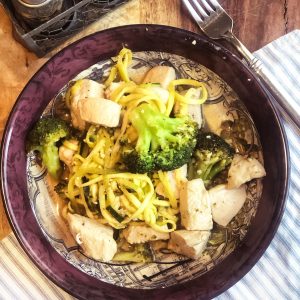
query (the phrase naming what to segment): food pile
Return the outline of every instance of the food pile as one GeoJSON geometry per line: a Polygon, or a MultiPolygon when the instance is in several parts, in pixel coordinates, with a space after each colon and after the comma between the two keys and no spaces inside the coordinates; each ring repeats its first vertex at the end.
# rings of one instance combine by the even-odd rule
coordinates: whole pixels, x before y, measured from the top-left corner
{"type": "Polygon", "coordinates": [[[246,183],[253,179],[265,176],[265,170],[261,163],[253,157],[240,155],[232,145],[214,132],[205,130],[203,126],[205,119],[197,119],[191,112],[207,100],[208,94],[205,83],[191,79],[177,78],[173,67],[159,65],[149,69],[143,74],[135,74],[130,67],[132,52],[124,47],[117,56],[116,62],[103,82],[98,82],[88,79],[81,79],[70,83],[63,100],[71,118],[68,122],[58,117],[41,118],[32,129],[27,138],[27,150],[38,152],[50,176],[58,181],[55,190],[65,202],[62,214],[69,226],[71,232],[84,254],[94,259],[106,262],[113,261],[149,262],[153,260],[152,249],[166,249],[193,259],[199,258],[205,249],[215,223],[225,227],[233,219],[242,207],[246,199],[246,183]]]}

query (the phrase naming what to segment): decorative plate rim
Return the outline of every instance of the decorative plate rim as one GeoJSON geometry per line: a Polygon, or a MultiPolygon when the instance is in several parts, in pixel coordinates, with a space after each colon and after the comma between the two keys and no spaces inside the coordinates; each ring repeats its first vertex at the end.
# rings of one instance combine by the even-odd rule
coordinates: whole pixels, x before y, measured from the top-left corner
{"type": "MultiPolygon", "coordinates": [[[[14,130],[13,125],[14,119],[18,114],[18,109],[22,101],[22,95],[38,75],[45,71],[48,66],[76,46],[82,44],[89,39],[99,35],[118,33],[118,31],[127,30],[140,29],[148,32],[158,30],[162,30],[169,31],[180,36],[185,35],[190,41],[195,40],[207,45],[209,48],[218,47],[218,51],[223,55],[228,55],[229,60],[236,62],[241,70],[245,73],[252,79],[263,95],[272,112],[274,120],[280,133],[280,139],[282,143],[284,170],[281,197],[282,201],[278,204],[268,231],[265,235],[260,238],[259,247],[253,250],[255,252],[249,254],[246,260],[234,275],[232,274],[224,284],[216,290],[210,291],[203,290],[194,287],[194,284],[200,281],[201,276],[186,283],[180,284],[162,289],[140,290],[134,290],[117,286],[102,282],[96,279],[91,279],[89,275],[80,276],[80,280],[89,277],[89,282],[99,285],[99,293],[90,292],[89,297],[103,297],[102,288],[108,291],[113,288],[119,294],[120,298],[131,297],[137,297],[142,295],[153,296],[157,298],[171,296],[171,292],[175,298],[189,294],[189,292],[199,292],[198,297],[204,293],[206,297],[214,297],[222,293],[234,284],[248,272],[256,263],[268,247],[276,232],[281,220],[285,206],[288,191],[289,177],[289,171],[290,167],[287,140],[284,129],[279,116],[275,108],[261,84],[250,70],[234,55],[229,50],[209,39],[200,35],[186,30],[168,26],[152,24],[140,24],[138,25],[128,25],[107,29],[87,36],[69,45],[57,53],[42,66],[33,76],[28,82],[18,97],[11,111],[4,130],[1,146],[1,189],[5,210],[14,233],[23,249],[33,262],[42,272],[46,276],[52,281],[73,296],[84,299],[84,295],[70,289],[65,282],[56,276],[46,264],[38,263],[35,258],[36,254],[33,248],[30,248],[14,215],[11,205],[13,199],[10,198],[9,193],[10,189],[7,184],[7,174],[8,164],[7,159],[9,142],[13,134],[14,130]]],[[[49,243],[43,235],[40,228],[36,228],[39,233],[40,241],[45,245],[49,243]]],[[[231,257],[236,254],[236,250],[218,265],[224,264],[231,257]]],[[[73,270],[78,276],[82,272],[73,270]]],[[[28,195],[23,195],[25,200],[28,199],[28,195]]],[[[212,273],[215,268],[205,274],[212,273]]],[[[30,214],[34,215],[32,209],[30,214]]]]}

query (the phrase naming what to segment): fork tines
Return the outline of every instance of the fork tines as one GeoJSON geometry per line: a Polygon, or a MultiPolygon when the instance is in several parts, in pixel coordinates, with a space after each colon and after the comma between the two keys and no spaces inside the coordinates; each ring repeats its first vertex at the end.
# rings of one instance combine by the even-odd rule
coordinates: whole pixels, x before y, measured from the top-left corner
{"type": "Polygon", "coordinates": [[[222,8],[219,3],[215,0],[183,0],[184,3],[189,11],[192,15],[194,19],[198,22],[204,21],[205,18],[210,16],[210,15],[218,10],[222,10],[222,8]]]}

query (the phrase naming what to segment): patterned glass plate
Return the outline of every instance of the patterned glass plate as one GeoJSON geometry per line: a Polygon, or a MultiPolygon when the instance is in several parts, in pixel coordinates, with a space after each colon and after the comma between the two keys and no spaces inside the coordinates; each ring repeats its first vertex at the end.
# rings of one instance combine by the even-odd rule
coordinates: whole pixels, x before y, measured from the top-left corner
{"type": "Polygon", "coordinates": [[[255,76],[232,52],[213,41],[194,33],[173,27],[158,25],[130,25],[105,30],[86,37],[67,47],[54,56],[36,73],[23,90],[12,110],[3,135],[1,151],[1,189],[7,214],[13,230],[21,245],[31,259],[48,278],[74,296],[81,299],[209,299],[218,295],[234,284],[250,270],[268,247],[278,227],[283,213],[288,186],[288,176],[289,162],[285,136],[280,119],[268,96],[255,76]],[[247,200],[241,211],[225,229],[215,225],[212,238],[201,260],[194,261],[162,251],[155,253],[155,263],[147,264],[120,264],[102,263],[89,259],[83,255],[71,236],[65,223],[59,215],[60,202],[53,190],[53,185],[35,157],[25,153],[26,136],[33,125],[42,114],[56,114],[61,108],[61,93],[64,93],[67,84],[76,77],[88,77],[99,81],[112,63],[110,58],[117,54],[124,45],[133,51],[135,56],[134,65],[137,69],[151,65],[164,64],[173,65],[177,71],[178,77],[190,77],[205,81],[209,88],[209,99],[202,109],[194,110],[195,117],[210,116],[204,126],[210,127],[215,125],[218,133],[231,139],[241,153],[249,153],[264,162],[267,174],[262,182],[254,180],[247,185],[247,200]],[[207,122],[217,115],[219,122],[207,122]]]}
{"type": "MultiPolygon", "coordinates": [[[[53,189],[53,183],[47,175],[46,170],[39,167],[40,163],[33,154],[28,156],[27,181],[30,201],[37,219],[46,237],[59,254],[78,269],[103,281],[124,287],[150,289],[150,288],[165,287],[189,280],[193,277],[197,277],[205,273],[227,257],[237,246],[244,237],[257,209],[262,190],[261,180],[253,180],[247,184],[247,200],[239,213],[226,228],[215,224],[206,251],[197,261],[172,253],[167,249],[153,251],[155,262],[142,264],[130,263],[103,263],[86,257],[77,245],[61,215],[62,203],[53,189]]],[[[174,67],[178,78],[190,78],[205,82],[208,88],[209,97],[203,107],[197,106],[193,113],[194,117],[199,119],[200,124],[231,140],[236,149],[242,154],[248,154],[262,160],[262,152],[257,131],[251,118],[246,108],[229,85],[213,72],[200,64],[181,56],[160,52],[135,52],[131,72],[145,70],[156,65],[166,65],[174,67]]],[[[110,59],[98,63],[77,75],[74,80],[87,78],[101,82],[107,75],[110,68],[114,62],[110,59]]],[[[68,86],[68,83],[50,103],[46,109],[43,115],[53,115],[60,114],[63,109],[62,98],[68,86]]]]}

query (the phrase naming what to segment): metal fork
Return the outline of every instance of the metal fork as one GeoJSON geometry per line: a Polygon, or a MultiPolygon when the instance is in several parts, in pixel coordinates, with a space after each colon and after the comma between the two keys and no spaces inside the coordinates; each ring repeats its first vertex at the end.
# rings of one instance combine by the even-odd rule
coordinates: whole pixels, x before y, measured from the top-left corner
{"type": "Polygon", "coordinates": [[[292,106],[287,102],[282,94],[270,80],[268,79],[267,72],[263,67],[262,63],[244,46],[232,32],[233,26],[233,20],[226,12],[216,0],[182,0],[188,10],[202,31],[211,39],[224,39],[231,43],[242,56],[251,70],[255,73],[262,84],[266,92],[275,100],[275,104],[282,114],[289,117],[292,122],[300,129],[300,116],[292,106]]]}

